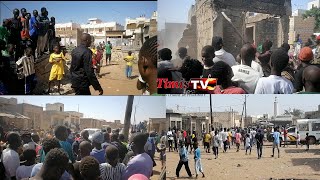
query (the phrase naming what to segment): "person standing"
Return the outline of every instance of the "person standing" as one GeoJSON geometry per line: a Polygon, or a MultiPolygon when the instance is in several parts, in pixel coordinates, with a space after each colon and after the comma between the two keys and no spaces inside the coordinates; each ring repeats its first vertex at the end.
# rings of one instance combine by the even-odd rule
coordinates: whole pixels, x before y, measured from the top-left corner
{"type": "Polygon", "coordinates": [[[252,151],[251,142],[250,134],[246,134],[246,141],[245,146],[246,154],[244,155],[247,155],[247,151],[250,150],[249,155],[251,155],[251,149],[252,151]]]}
{"type": "Polygon", "coordinates": [[[185,147],[183,142],[180,142],[179,155],[180,159],[176,169],[176,176],[179,177],[179,173],[183,165],[184,165],[189,177],[193,177],[192,176],[189,166],[188,161],[188,152],[186,148],[185,147]]]}
{"type": "Polygon", "coordinates": [[[262,156],[263,142],[264,136],[261,132],[261,129],[259,129],[257,134],[255,136],[256,141],[257,145],[258,160],[259,158],[260,160],[262,156]]]}
{"type": "Polygon", "coordinates": [[[106,55],[106,66],[109,65],[110,65],[111,59],[112,49],[112,45],[109,40],[108,42],[107,40],[107,44],[105,45],[106,55]],[[108,61],[109,59],[109,63],[108,61]]]}
{"type": "Polygon", "coordinates": [[[278,151],[278,158],[280,158],[280,152],[279,148],[280,140],[280,134],[277,127],[276,129],[275,127],[275,130],[273,134],[273,155],[270,157],[274,157],[274,151],[276,147],[278,151]]]}
{"type": "Polygon", "coordinates": [[[226,152],[228,147],[228,133],[226,128],[224,128],[224,130],[221,135],[222,135],[223,147],[223,152],[226,152]]]}
{"type": "Polygon", "coordinates": [[[128,57],[127,55],[124,59],[127,63],[126,66],[126,70],[125,74],[128,79],[131,79],[133,62],[135,59],[135,57],[133,56],[131,51],[129,51],[128,53],[128,57]]]}
{"type": "Polygon", "coordinates": [[[91,43],[91,36],[88,34],[84,33],[81,37],[81,45],[75,48],[72,52],[71,57],[72,55],[72,60],[70,69],[71,77],[72,87],[74,90],[76,95],[91,95],[91,93],[89,87],[92,85],[94,89],[99,91],[99,95],[103,95],[103,90],[97,78],[94,73],[94,71],[92,67],[92,51],[87,47],[90,47],[91,43]]]}
{"type": "Polygon", "coordinates": [[[239,152],[241,140],[241,136],[242,137],[239,130],[238,130],[236,134],[235,135],[235,141],[237,148],[237,152],[239,152]]]}
{"type": "Polygon", "coordinates": [[[204,144],[206,151],[206,153],[210,153],[210,146],[211,138],[212,138],[209,132],[208,131],[205,135],[204,140],[204,144]]]}
{"type": "Polygon", "coordinates": [[[29,25],[30,27],[29,26],[30,31],[29,32],[32,43],[32,46],[33,54],[35,58],[39,56],[37,55],[36,54],[37,45],[38,37],[38,27],[39,29],[38,23],[40,19],[39,18],[38,12],[39,11],[35,10],[33,12],[33,17],[31,17],[29,25]]]}
{"type": "Polygon", "coordinates": [[[173,134],[171,130],[170,131],[170,127],[167,133],[167,136],[169,148],[169,152],[172,151],[173,151],[173,147],[171,146],[173,146],[173,142],[174,138],[173,140],[173,134]]]}
{"type": "Polygon", "coordinates": [[[309,144],[310,138],[309,133],[306,133],[306,139],[305,137],[306,143],[306,147],[307,147],[306,151],[310,150],[309,149],[309,144]]]}
{"type": "Polygon", "coordinates": [[[297,149],[299,144],[300,145],[301,138],[300,137],[299,131],[297,131],[297,133],[296,140],[297,138],[296,143],[296,147],[297,149]]]}

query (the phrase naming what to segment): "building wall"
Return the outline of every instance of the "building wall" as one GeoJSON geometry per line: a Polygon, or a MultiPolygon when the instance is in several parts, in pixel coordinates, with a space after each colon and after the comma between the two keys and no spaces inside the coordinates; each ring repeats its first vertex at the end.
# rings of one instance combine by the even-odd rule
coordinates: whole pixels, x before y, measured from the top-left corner
{"type": "Polygon", "coordinates": [[[64,104],[60,103],[48,104],[50,103],[46,104],[46,111],[57,111],[64,112],[64,104]]]}
{"type": "Polygon", "coordinates": [[[5,131],[7,129],[4,127],[11,128],[17,128],[21,130],[30,129],[26,127],[27,123],[27,120],[25,119],[12,118],[4,117],[0,117],[0,124],[2,124],[5,131]]]}
{"type": "Polygon", "coordinates": [[[307,42],[308,38],[314,33],[315,24],[315,20],[314,17],[311,17],[304,19],[300,16],[292,16],[294,17],[290,17],[290,21],[289,40],[289,44],[293,44],[296,38],[297,34],[300,34],[300,36],[303,42],[307,42]]]}
{"type": "Polygon", "coordinates": [[[182,115],[177,113],[168,113],[167,112],[166,117],[169,123],[169,127],[171,128],[176,127],[177,129],[181,129],[182,127],[182,115]]]}
{"type": "Polygon", "coordinates": [[[21,114],[30,118],[27,122],[26,128],[35,129],[42,129],[44,128],[42,124],[43,120],[43,109],[42,107],[29,104],[24,103],[22,104],[18,104],[17,107],[17,112],[21,114]]]}

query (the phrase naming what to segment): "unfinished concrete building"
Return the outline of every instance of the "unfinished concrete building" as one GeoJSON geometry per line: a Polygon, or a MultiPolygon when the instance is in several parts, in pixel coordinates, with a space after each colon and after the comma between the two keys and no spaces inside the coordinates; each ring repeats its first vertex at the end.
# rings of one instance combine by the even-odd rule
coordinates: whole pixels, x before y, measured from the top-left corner
{"type": "MultiPolygon", "coordinates": [[[[207,45],[211,45],[213,36],[221,36],[224,40],[224,48],[235,56],[238,54],[243,43],[250,41],[258,44],[267,38],[273,40],[275,47],[284,42],[288,42],[289,24],[289,17],[292,13],[291,4],[291,0],[196,0],[194,8],[193,7],[194,13],[188,13],[194,15],[196,19],[191,24],[190,27],[197,27],[196,31],[193,31],[193,34],[189,33],[186,35],[196,37],[197,51],[197,58],[200,58],[201,48],[207,45]],[[262,15],[259,17],[249,17],[248,12],[252,12],[264,14],[270,14],[268,15],[262,15]]],[[[189,47],[193,45],[185,43],[185,44],[180,43],[179,46],[189,47]]],[[[185,39],[189,37],[183,36],[182,39],[185,39]]]]}

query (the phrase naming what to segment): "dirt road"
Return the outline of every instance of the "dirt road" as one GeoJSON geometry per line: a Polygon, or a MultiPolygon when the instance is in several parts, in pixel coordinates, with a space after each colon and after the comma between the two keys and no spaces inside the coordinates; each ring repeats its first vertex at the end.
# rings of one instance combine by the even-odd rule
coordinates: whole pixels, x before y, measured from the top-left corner
{"type": "MultiPolygon", "coordinates": [[[[256,148],[254,147],[251,155],[246,155],[242,145],[240,152],[236,152],[235,145],[226,153],[222,153],[221,148],[220,150],[218,159],[214,159],[212,152],[209,154],[204,152],[203,145],[201,148],[201,154],[202,164],[206,177],[204,178],[200,175],[199,175],[198,179],[214,179],[220,180],[241,179],[251,180],[282,179],[320,179],[320,146],[311,146],[311,149],[307,152],[305,151],[305,147],[300,147],[296,148],[294,144],[288,147],[280,149],[280,158],[275,158],[271,157],[272,151],[272,146],[264,146],[262,159],[257,159],[257,155],[256,148]]],[[[175,170],[179,160],[179,156],[177,152],[167,152],[167,179],[176,179],[175,170]]],[[[193,153],[189,157],[189,166],[194,178],[195,176],[193,153]]],[[[188,179],[186,171],[182,166],[179,179],[188,179]]]]}

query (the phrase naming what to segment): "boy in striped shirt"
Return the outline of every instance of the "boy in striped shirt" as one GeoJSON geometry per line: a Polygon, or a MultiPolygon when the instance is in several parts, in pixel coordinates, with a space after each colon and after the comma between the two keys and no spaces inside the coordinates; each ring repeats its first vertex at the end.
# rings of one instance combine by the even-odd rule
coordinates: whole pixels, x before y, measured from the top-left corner
{"type": "Polygon", "coordinates": [[[106,180],[120,180],[125,169],[126,168],[124,164],[123,163],[119,163],[119,152],[118,148],[112,145],[109,145],[106,149],[106,150],[105,154],[106,160],[108,162],[100,164],[101,179],[106,180]]]}
{"type": "Polygon", "coordinates": [[[25,90],[25,94],[31,94],[34,85],[35,71],[34,62],[34,58],[32,54],[32,48],[28,47],[25,51],[25,55],[16,62],[16,65],[17,63],[19,73],[18,74],[18,79],[24,79],[25,83],[24,82],[25,90]]]}

